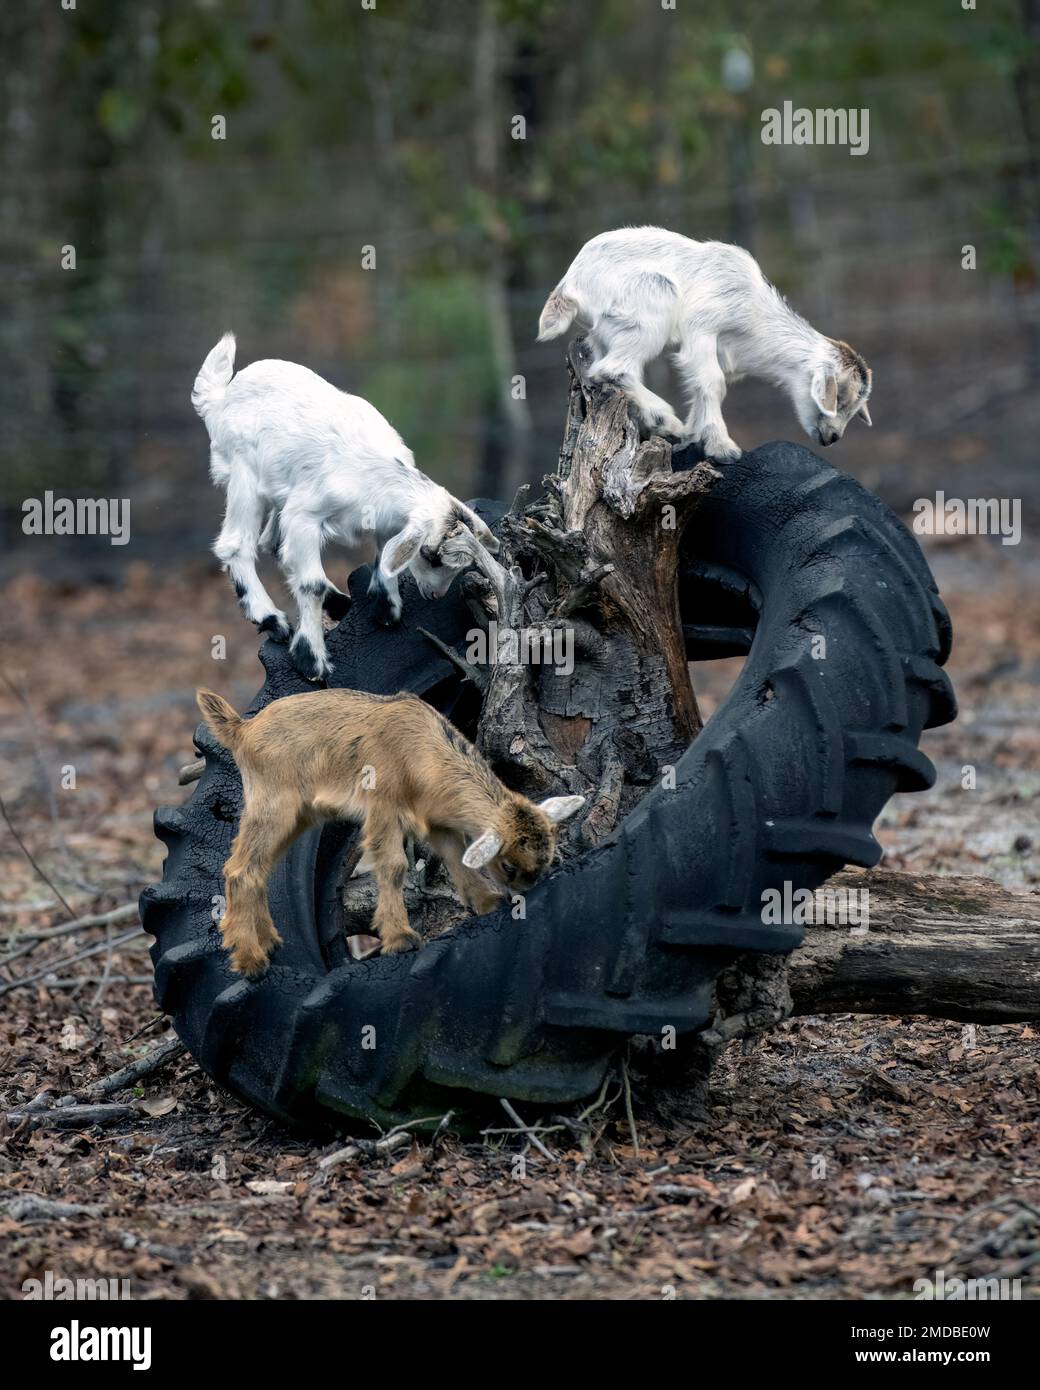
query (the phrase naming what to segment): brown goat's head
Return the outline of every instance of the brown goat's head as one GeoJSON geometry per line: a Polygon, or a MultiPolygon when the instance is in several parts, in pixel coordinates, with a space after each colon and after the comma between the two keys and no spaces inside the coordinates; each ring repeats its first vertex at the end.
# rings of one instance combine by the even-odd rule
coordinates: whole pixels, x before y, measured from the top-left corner
{"type": "Polygon", "coordinates": [[[515,795],[502,803],[497,825],[486,830],[466,848],[462,862],[467,868],[479,870],[492,881],[503,896],[528,891],[551,864],[556,849],[557,825],[574,814],[585,802],[584,796],[551,796],[538,805],[515,795]]]}

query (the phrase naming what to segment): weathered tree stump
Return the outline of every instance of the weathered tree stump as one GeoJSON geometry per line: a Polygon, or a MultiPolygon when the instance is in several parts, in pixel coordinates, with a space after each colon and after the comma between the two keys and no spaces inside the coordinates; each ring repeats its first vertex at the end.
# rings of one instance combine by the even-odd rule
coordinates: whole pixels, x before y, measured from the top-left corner
{"type": "Polygon", "coordinates": [[[546,493],[533,504],[517,503],[502,525],[503,565],[512,574],[504,614],[495,613],[486,581],[471,580],[475,617],[497,620],[497,634],[539,631],[573,642],[574,671],[554,665],[497,664],[489,667],[477,741],[504,779],[533,797],[563,790],[589,795],[592,803],[568,849],[574,853],[600,842],[639,799],[663,766],[673,764],[700,730],[701,722],[688,672],[677,600],[678,547],[687,520],[718,474],[707,462],[687,472],[672,473],[670,445],[657,437],[641,442],[626,396],[614,386],[588,384],[581,373],[589,355],[582,339],[571,350],[571,390],[565,435],[557,473],[545,479],[546,493]]]}
{"type": "MultiPolygon", "coordinates": [[[[581,338],[570,349],[571,394],[558,471],[544,480],[545,492],[531,503],[523,487],[500,526],[502,582],[472,571],[461,579],[475,625],[464,650],[451,650],[432,638],[481,693],[480,713],[472,734],[504,782],[532,798],[572,792],[588,797],[587,807],[559,839],[563,861],[598,845],[697,736],[702,725],[687,665],[676,591],[680,541],[687,521],[718,474],[708,462],[674,474],[669,443],[659,438],[642,439],[625,394],[614,385],[588,383],[582,373],[591,356],[581,338]],[[486,660],[469,660],[474,637],[486,660]],[[538,661],[514,658],[536,650],[538,661]]],[[[464,915],[442,874],[423,869],[405,890],[411,919],[427,935],[445,930],[464,915]]],[[[365,932],[374,901],[370,885],[354,880],[344,896],[348,932],[365,932]]]]}

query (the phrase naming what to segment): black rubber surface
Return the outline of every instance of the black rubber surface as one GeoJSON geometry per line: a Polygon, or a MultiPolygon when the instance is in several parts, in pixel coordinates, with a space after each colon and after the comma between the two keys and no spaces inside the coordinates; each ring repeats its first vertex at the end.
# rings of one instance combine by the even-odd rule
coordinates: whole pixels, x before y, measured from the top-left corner
{"type": "MultiPolygon", "coordinates": [[[[714,978],[741,951],[787,952],[800,942],[800,928],[762,925],[762,893],[769,888],[813,889],[844,864],[875,865],[880,854],[871,826],[892,793],[931,786],[935,770],[916,747],[921,731],[954,718],[954,696],[943,666],[951,644],[950,623],[916,540],[876,497],[802,447],[777,442],[726,466],[687,534],[681,603],[690,660],[749,652],[736,686],[675,769],[675,789],[653,789],[604,845],[539,883],[527,897],[527,921],[514,922],[507,910],[471,923],[409,955],[349,962],[332,910],[338,867],[354,832],[336,825],[303,836],[277,868],[270,891],[271,912],[284,941],[263,980],[251,984],[230,972],[213,910],[240,807],[241,787],[231,757],[200,728],[195,740],[208,766],[188,804],[156,812],[156,832],[169,848],[162,882],[141,895],[144,925],[154,935],[155,997],[202,1068],[241,1097],[278,1118],[312,1128],[375,1118],[380,1124],[474,1106],[482,1096],[561,1103],[593,1094],[619,1044],[633,1034],[695,1031],[708,1021],[714,978]],[[826,638],[826,657],[813,659],[813,637],[826,638]]],[[[353,576],[354,605],[329,640],[335,684],[382,693],[413,689],[450,715],[465,692],[454,669],[414,630],[420,625],[457,644],[473,621],[455,597],[424,603],[410,583],[405,588],[405,626],[392,632],[373,626],[365,571],[353,576]]],[[[290,666],[286,648],[267,641],[260,654],[268,677],[251,709],[308,687],[290,666]]]]}

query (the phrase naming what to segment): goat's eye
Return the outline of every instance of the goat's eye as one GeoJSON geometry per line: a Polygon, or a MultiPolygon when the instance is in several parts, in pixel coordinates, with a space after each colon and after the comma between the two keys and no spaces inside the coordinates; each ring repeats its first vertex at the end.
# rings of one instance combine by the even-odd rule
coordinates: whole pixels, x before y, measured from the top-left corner
{"type": "Polygon", "coordinates": [[[504,861],[503,866],[504,875],[509,882],[515,881],[518,871],[515,865],[509,861],[504,861]]]}
{"type": "Polygon", "coordinates": [[[422,546],[420,549],[420,554],[424,561],[432,568],[441,568],[443,563],[437,551],[428,546],[422,546]]]}

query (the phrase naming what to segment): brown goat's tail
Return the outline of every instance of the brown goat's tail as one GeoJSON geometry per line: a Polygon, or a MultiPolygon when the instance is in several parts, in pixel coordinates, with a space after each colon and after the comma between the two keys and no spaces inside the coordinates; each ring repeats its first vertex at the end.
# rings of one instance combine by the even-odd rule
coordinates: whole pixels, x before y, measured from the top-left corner
{"type": "Polygon", "coordinates": [[[196,693],[197,704],[205,723],[220,744],[230,749],[234,749],[239,731],[244,721],[228,702],[222,696],[201,687],[196,693]]]}

